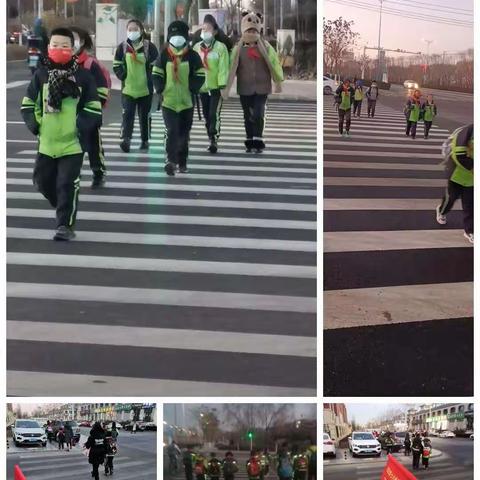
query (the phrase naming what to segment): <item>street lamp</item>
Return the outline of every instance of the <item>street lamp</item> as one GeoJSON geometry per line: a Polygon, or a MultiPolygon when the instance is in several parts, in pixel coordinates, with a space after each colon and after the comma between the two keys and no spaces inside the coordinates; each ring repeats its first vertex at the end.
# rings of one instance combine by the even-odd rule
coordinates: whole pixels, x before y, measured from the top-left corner
{"type": "Polygon", "coordinates": [[[377,60],[377,80],[380,81],[381,79],[379,78],[381,73],[380,64],[380,56],[381,28],[382,21],[383,1],[385,0],[380,0],[380,6],[379,25],[378,42],[377,47],[378,45],[377,60]]]}

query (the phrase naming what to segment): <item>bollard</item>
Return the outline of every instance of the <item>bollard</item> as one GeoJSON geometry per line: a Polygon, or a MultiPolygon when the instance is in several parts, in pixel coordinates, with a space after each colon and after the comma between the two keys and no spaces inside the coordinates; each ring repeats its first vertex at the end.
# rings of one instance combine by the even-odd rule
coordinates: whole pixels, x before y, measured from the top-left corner
{"type": "Polygon", "coordinates": [[[18,465],[15,465],[14,470],[14,480],[26,480],[26,478],[18,465]]]}
{"type": "Polygon", "coordinates": [[[345,460],[349,459],[347,457],[347,451],[345,448],[344,453],[344,460],[345,460]]]}

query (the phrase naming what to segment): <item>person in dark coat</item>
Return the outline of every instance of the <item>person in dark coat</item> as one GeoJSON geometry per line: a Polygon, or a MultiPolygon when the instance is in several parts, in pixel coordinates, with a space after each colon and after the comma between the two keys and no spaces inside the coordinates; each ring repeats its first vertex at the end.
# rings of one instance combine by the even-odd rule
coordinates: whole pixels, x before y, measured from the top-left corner
{"type": "Polygon", "coordinates": [[[423,450],[423,445],[421,437],[419,433],[416,433],[412,443],[413,466],[413,470],[417,470],[419,469],[420,457],[422,456],[423,450]]]}
{"type": "Polygon", "coordinates": [[[84,444],[85,448],[89,449],[88,461],[92,466],[92,476],[95,480],[99,480],[99,466],[104,463],[107,450],[107,446],[106,435],[104,430],[99,422],[96,422],[92,428],[86,443],[84,444]]]}
{"type": "Polygon", "coordinates": [[[409,432],[407,432],[405,436],[404,445],[404,452],[405,456],[409,456],[411,453],[411,441],[409,432]]]}
{"type": "Polygon", "coordinates": [[[73,448],[73,435],[74,437],[72,426],[70,425],[65,425],[64,427],[65,437],[65,441],[67,449],[67,451],[68,451],[73,448]]]}

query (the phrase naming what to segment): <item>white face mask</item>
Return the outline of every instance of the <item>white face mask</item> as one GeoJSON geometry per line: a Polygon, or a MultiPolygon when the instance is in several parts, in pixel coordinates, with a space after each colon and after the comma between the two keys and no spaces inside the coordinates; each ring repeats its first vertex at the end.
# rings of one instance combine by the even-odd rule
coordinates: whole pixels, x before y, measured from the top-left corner
{"type": "Polygon", "coordinates": [[[184,37],[182,36],[176,35],[178,36],[172,36],[169,41],[169,42],[173,47],[178,48],[178,49],[183,47],[186,45],[186,41],[184,37]]]}
{"type": "Polygon", "coordinates": [[[128,39],[132,41],[133,42],[137,41],[141,36],[141,32],[139,31],[129,31],[127,34],[128,39]]]}
{"type": "Polygon", "coordinates": [[[214,38],[212,33],[207,31],[202,31],[200,37],[201,35],[201,39],[206,43],[211,43],[213,39],[214,38]]]}

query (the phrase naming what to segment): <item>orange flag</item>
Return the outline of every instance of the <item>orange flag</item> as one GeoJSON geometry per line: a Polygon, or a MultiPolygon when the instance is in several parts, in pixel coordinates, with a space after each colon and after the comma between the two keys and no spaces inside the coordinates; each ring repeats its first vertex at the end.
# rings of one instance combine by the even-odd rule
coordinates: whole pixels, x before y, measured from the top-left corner
{"type": "Polygon", "coordinates": [[[389,453],[387,463],[383,472],[380,480],[417,480],[416,477],[391,455],[389,453]]]}

